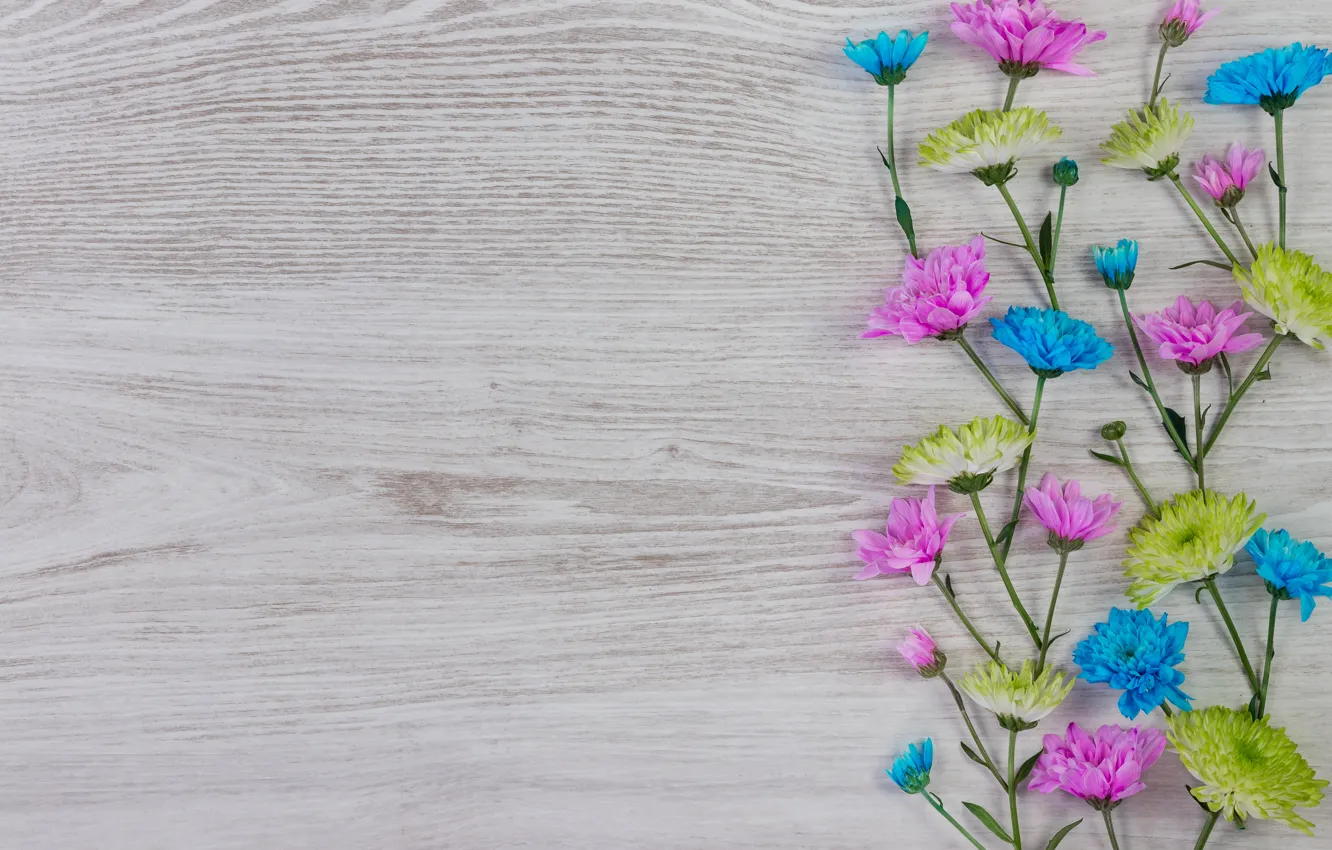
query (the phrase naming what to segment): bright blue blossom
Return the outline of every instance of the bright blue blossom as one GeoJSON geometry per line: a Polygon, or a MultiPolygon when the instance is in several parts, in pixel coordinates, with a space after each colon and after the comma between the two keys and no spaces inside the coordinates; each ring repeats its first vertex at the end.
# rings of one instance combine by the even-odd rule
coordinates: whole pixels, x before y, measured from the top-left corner
{"type": "Polygon", "coordinates": [[[1332,589],[1327,586],[1332,580],[1332,563],[1312,543],[1294,540],[1286,530],[1271,532],[1261,528],[1250,540],[1245,548],[1257,565],[1257,574],[1266,581],[1269,592],[1281,599],[1300,598],[1302,621],[1307,621],[1313,612],[1317,596],[1332,597],[1332,589]]]}
{"type": "Polygon", "coordinates": [[[896,85],[904,80],[908,69],[915,63],[925,48],[929,32],[923,32],[913,38],[908,30],[902,30],[895,39],[882,32],[874,39],[854,43],[848,38],[844,52],[850,59],[872,75],[880,85],[896,85]]]}
{"type": "Polygon", "coordinates": [[[1045,377],[1055,377],[1063,373],[1079,369],[1093,369],[1113,355],[1113,346],[1098,336],[1091,324],[1069,317],[1065,312],[1050,309],[1010,307],[1004,319],[990,319],[994,329],[993,337],[1019,353],[1036,373],[1045,377]]]}
{"type": "Polygon", "coordinates": [[[1270,113],[1293,106],[1304,91],[1320,83],[1331,69],[1327,50],[1296,43],[1283,48],[1270,49],[1224,64],[1209,78],[1204,101],[1209,104],[1257,104],[1270,113]]]}
{"type": "Polygon", "coordinates": [[[1092,250],[1094,262],[1107,287],[1117,290],[1128,290],[1134,279],[1139,249],[1138,242],[1122,238],[1114,247],[1095,246],[1092,250]]]}
{"type": "Polygon", "coordinates": [[[1149,713],[1167,701],[1183,711],[1191,710],[1190,697],[1179,689],[1186,676],[1173,667],[1185,659],[1183,649],[1189,627],[1187,622],[1168,623],[1168,614],[1163,614],[1158,621],[1149,610],[1127,610],[1115,608],[1110,611],[1108,622],[1096,625],[1094,633],[1079,643],[1074,650],[1073,661],[1082,668],[1079,677],[1091,683],[1105,683],[1123,692],[1117,706],[1123,715],[1131,721],[1140,713],[1149,713]]]}
{"type": "Polygon", "coordinates": [[[933,756],[933,748],[932,739],[927,738],[919,748],[916,744],[911,744],[906,752],[896,758],[891,769],[886,772],[901,790],[909,794],[919,794],[929,785],[933,756]]]}

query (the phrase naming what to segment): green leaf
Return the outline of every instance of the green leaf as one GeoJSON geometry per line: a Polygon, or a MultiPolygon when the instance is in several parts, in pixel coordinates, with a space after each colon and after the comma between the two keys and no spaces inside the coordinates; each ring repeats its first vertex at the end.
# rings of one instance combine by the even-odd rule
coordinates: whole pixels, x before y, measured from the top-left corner
{"type": "Polygon", "coordinates": [[[1208,265],[1228,272],[1232,270],[1232,266],[1226,264],[1219,261],[1209,260],[1197,260],[1178,265],[1170,268],[1170,270],[1178,270],[1201,264],[1208,265]]]}
{"type": "Polygon", "coordinates": [[[1272,379],[1270,368],[1266,368],[1255,377],[1255,382],[1260,381],[1266,381],[1272,379]]]}
{"type": "Polygon", "coordinates": [[[1001,545],[1013,535],[1021,520],[1014,520],[1005,525],[995,540],[996,545],[1001,545]]]}
{"type": "Polygon", "coordinates": [[[964,752],[971,760],[980,765],[988,767],[985,761],[964,741],[959,741],[960,745],[964,752]]]}
{"type": "Polygon", "coordinates": [[[1014,783],[1020,783],[1028,778],[1040,756],[1044,753],[1043,749],[1034,754],[1022,764],[1015,776],[1014,783]]]}
{"type": "Polygon", "coordinates": [[[1139,387],[1150,392],[1150,388],[1144,380],[1134,372],[1130,371],[1130,377],[1139,387]]]}
{"type": "Polygon", "coordinates": [[[1260,694],[1254,694],[1249,703],[1248,710],[1251,716],[1256,720],[1260,719],[1259,716],[1259,708],[1258,704],[1260,700],[1260,694]]]}
{"type": "Polygon", "coordinates": [[[1051,270],[1051,266],[1053,247],[1053,213],[1049,211],[1041,227],[1039,235],[1039,249],[1044,269],[1051,270]]]}
{"type": "Polygon", "coordinates": [[[1080,818],[1079,820],[1063,827],[1050,839],[1046,846],[1045,850],[1055,850],[1066,836],[1079,826],[1083,822],[1080,818]]]}
{"type": "Polygon", "coordinates": [[[906,201],[898,195],[895,199],[895,207],[897,220],[908,240],[914,243],[915,238],[915,234],[911,211],[906,201]]]}
{"type": "Polygon", "coordinates": [[[1202,592],[1206,589],[1205,585],[1199,584],[1195,591],[1195,604],[1201,604],[1201,596],[1202,592]]]}
{"type": "Polygon", "coordinates": [[[1013,840],[993,816],[983,807],[977,804],[963,801],[963,805],[984,825],[999,838],[1009,844],[1013,844],[1013,840]]]}
{"type": "Polygon", "coordinates": [[[1193,787],[1186,784],[1185,787],[1188,792],[1190,797],[1203,811],[1211,816],[1212,812],[1208,805],[1192,795],[1193,787]]]}
{"type": "Polygon", "coordinates": [[[1020,250],[1027,251],[1027,246],[996,238],[982,232],[981,235],[986,239],[1001,244],[1020,249],[1020,250]]]}
{"type": "Polygon", "coordinates": [[[1227,379],[1228,383],[1228,397],[1233,397],[1234,393],[1234,381],[1232,369],[1225,352],[1221,352],[1218,356],[1227,379]]]}
{"type": "Polygon", "coordinates": [[[890,172],[894,171],[893,166],[890,162],[887,157],[880,148],[876,148],[880,154],[883,164],[890,172]]]}
{"type": "Polygon", "coordinates": [[[1098,452],[1093,450],[1089,450],[1092,456],[1102,461],[1116,466],[1123,467],[1123,462],[1120,458],[1104,453],[1098,452]]]}
{"type": "Polygon", "coordinates": [[[950,598],[956,599],[956,595],[951,582],[951,575],[945,574],[944,581],[945,587],[950,598]]]}
{"type": "MultiPolygon", "coordinates": [[[[1185,448],[1188,449],[1188,431],[1186,421],[1178,412],[1166,406],[1165,411],[1167,419],[1174,428],[1185,448]]],[[[1163,421],[1163,427],[1165,427],[1168,435],[1170,432],[1170,428],[1166,426],[1164,419],[1163,421]]],[[[1176,445],[1175,449],[1178,453],[1180,448],[1176,445]]]]}
{"type": "Polygon", "coordinates": [[[1046,648],[1052,647],[1056,641],[1063,637],[1068,635],[1071,631],[1066,631],[1053,636],[1052,636],[1049,641],[1046,648]]]}
{"type": "Polygon", "coordinates": [[[1286,191],[1287,188],[1273,164],[1269,161],[1269,174],[1273,183],[1274,183],[1279,190],[1286,191]]]}

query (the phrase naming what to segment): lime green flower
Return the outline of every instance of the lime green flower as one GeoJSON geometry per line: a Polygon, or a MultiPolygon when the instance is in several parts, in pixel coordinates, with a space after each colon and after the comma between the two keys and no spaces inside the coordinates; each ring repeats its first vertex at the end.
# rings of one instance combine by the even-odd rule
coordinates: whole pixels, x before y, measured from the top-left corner
{"type": "Polygon", "coordinates": [[[1279,332],[1292,334],[1316,349],[1323,350],[1327,342],[1332,342],[1332,275],[1320,268],[1309,255],[1299,251],[1283,249],[1275,244],[1266,244],[1259,247],[1251,272],[1235,266],[1234,275],[1246,300],[1254,309],[1275,321],[1279,332]]]}
{"type": "Polygon", "coordinates": [[[1279,820],[1312,836],[1314,825],[1294,812],[1295,807],[1316,807],[1322,801],[1327,781],[1319,779],[1283,729],[1269,727],[1267,717],[1255,721],[1248,712],[1214,705],[1194,712],[1177,712],[1168,721],[1168,736],[1189,772],[1205,784],[1190,790],[1194,797],[1214,812],[1221,812],[1227,820],[1254,818],[1279,820]]]}
{"type": "Polygon", "coordinates": [[[1073,687],[1075,680],[1063,672],[1048,667],[1037,677],[1032,660],[1026,660],[1017,673],[997,661],[984,662],[960,679],[959,687],[978,704],[996,714],[1002,727],[1015,732],[1034,728],[1039,721],[1057,709],[1073,687]]]}
{"type": "Polygon", "coordinates": [[[1210,490],[1196,490],[1176,496],[1175,500],[1162,506],[1160,520],[1148,514],[1129,534],[1131,544],[1126,553],[1126,575],[1134,579],[1127,592],[1138,609],[1145,609],[1169,593],[1177,584],[1200,580],[1230,570],[1234,563],[1234,556],[1260,527],[1267,515],[1254,513],[1256,505],[1243,494],[1230,498],[1210,490]]]}
{"type": "Polygon", "coordinates": [[[941,171],[955,173],[970,172],[987,185],[1003,184],[1016,174],[1016,162],[1023,156],[1060,137],[1063,131],[1050,124],[1047,114],[1025,106],[1005,112],[998,110],[976,110],[929,135],[919,146],[920,164],[941,171]]]}
{"type": "Polygon", "coordinates": [[[946,484],[956,492],[967,493],[978,492],[988,486],[994,474],[1013,468],[1035,438],[1035,433],[1016,422],[1000,415],[988,419],[980,417],[954,431],[946,426],[940,426],[937,432],[914,445],[905,447],[900,460],[892,469],[901,484],[937,485],[946,484]]]}
{"type": "Polygon", "coordinates": [[[1100,146],[1107,155],[1102,161],[1109,166],[1126,169],[1142,169],[1153,181],[1172,173],[1179,163],[1179,152],[1190,136],[1193,126],[1193,117],[1188,113],[1180,113],[1177,107],[1162,97],[1155,107],[1130,110],[1128,120],[1115,125],[1110,138],[1100,146]]]}

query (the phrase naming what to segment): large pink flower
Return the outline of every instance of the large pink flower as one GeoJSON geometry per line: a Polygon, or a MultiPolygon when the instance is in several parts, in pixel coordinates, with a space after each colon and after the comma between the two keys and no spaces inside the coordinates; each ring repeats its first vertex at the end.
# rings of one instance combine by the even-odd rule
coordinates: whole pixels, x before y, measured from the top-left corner
{"type": "Polygon", "coordinates": [[[978,0],[973,4],[952,3],[954,19],[951,31],[965,42],[985,50],[998,62],[1006,74],[1028,77],[1043,68],[1083,76],[1093,76],[1093,72],[1073,62],[1079,52],[1088,45],[1102,40],[1107,36],[1104,31],[1090,32],[1081,20],[1062,21],[1055,11],[1047,9],[1040,0],[978,0]]]}
{"type": "Polygon", "coordinates": [[[906,258],[903,286],[885,291],[885,305],[874,309],[862,338],[872,338],[891,334],[903,336],[908,343],[915,344],[924,339],[960,329],[977,316],[993,298],[982,294],[991,276],[985,269],[985,249],[983,237],[978,236],[965,246],[943,246],[934,250],[923,260],[913,257],[906,258]]]}
{"type": "Polygon", "coordinates": [[[1074,796],[1087,801],[1096,808],[1103,809],[1145,789],[1141,775],[1158,760],[1166,747],[1166,737],[1160,730],[1137,727],[1126,729],[1113,725],[1102,726],[1091,737],[1075,723],[1071,723],[1064,738],[1054,735],[1044,736],[1044,750],[1031,772],[1029,789],[1045,793],[1061,789],[1074,796]]]}
{"type": "Polygon", "coordinates": [[[1082,496],[1079,481],[1070,481],[1061,490],[1059,482],[1053,474],[1045,473],[1038,487],[1029,487],[1024,494],[1024,504],[1032,511],[1054,540],[1065,542],[1083,542],[1095,539],[1112,532],[1115,528],[1110,522],[1123,504],[1114,501],[1110,494],[1103,494],[1092,500],[1082,496]]]}
{"type": "Polygon", "coordinates": [[[1205,299],[1195,306],[1186,296],[1180,296],[1175,305],[1158,312],[1134,317],[1135,323],[1143,333],[1160,346],[1159,353],[1162,358],[1193,366],[1199,366],[1210,361],[1221,353],[1235,353],[1249,350],[1263,343],[1263,335],[1256,333],[1240,333],[1251,312],[1239,312],[1245,305],[1238,301],[1221,311],[1205,299]]]}
{"type": "Polygon", "coordinates": [[[1241,143],[1234,143],[1228,148],[1224,163],[1208,153],[1194,166],[1194,178],[1218,206],[1233,207],[1243,199],[1246,187],[1259,175],[1265,160],[1262,149],[1247,150],[1241,143]]]}
{"type": "Polygon", "coordinates": [[[1200,8],[1200,0],[1177,0],[1164,17],[1162,27],[1168,27],[1173,24],[1180,29],[1185,38],[1192,35],[1220,11],[1216,9],[1204,13],[1200,8]]]}
{"type": "Polygon", "coordinates": [[[880,575],[911,573],[917,585],[929,584],[936,565],[936,559],[943,549],[952,526],[963,514],[945,517],[941,522],[935,511],[935,489],[932,485],[925,499],[895,498],[891,504],[884,535],[868,530],[855,531],[852,536],[859,545],[857,554],[867,565],[854,578],[862,581],[880,575]]]}

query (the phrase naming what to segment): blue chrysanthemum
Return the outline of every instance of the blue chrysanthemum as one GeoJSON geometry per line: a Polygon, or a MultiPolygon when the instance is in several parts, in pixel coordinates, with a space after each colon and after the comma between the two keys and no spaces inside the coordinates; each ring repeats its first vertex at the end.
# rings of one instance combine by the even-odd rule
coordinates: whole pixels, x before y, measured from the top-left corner
{"type": "Polygon", "coordinates": [[[895,39],[882,32],[874,39],[854,43],[848,38],[844,52],[850,59],[872,75],[880,85],[896,85],[904,80],[908,69],[915,63],[925,48],[929,32],[923,32],[913,38],[908,30],[902,30],[895,39]]]}
{"type": "Polygon", "coordinates": [[[1327,50],[1296,43],[1283,48],[1266,50],[1222,65],[1208,80],[1205,102],[1209,104],[1257,104],[1270,114],[1292,106],[1304,91],[1320,83],[1331,70],[1327,50]]]}
{"type": "Polygon", "coordinates": [[[1187,622],[1168,623],[1168,615],[1163,614],[1158,621],[1148,610],[1126,610],[1115,608],[1110,611],[1108,622],[1096,625],[1094,633],[1079,643],[1074,650],[1073,661],[1082,668],[1079,677],[1091,683],[1105,683],[1123,692],[1118,704],[1120,712],[1130,721],[1140,713],[1150,713],[1167,701],[1184,711],[1191,710],[1190,697],[1179,689],[1185,678],[1184,674],[1173,668],[1185,658],[1183,650],[1189,627],[1187,622]]]}
{"type": "Polygon", "coordinates": [[[994,338],[1019,353],[1036,373],[1045,377],[1054,377],[1066,372],[1082,369],[1093,369],[1113,355],[1113,346],[1097,335],[1092,325],[1072,318],[1062,311],[1049,309],[1010,307],[1004,319],[990,319],[994,327],[994,338]]]}
{"type": "Polygon", "coordinates": [[[1139,246],[1135,240],[1121,239],[1114,247],[1095,246],[1092,250],[1094,262],[1107,287],[1117,290],[1128,290],[1134,279],[1138,257],[1139,246]]]}
{"type": "Polygon", "coordinates": [[[1257,574],[1266,581],[1269,592],[1281,599],[1300,598],[1302,621],[1307,621],[1315,608],[1315,596],[1332,597],[1332,563],[1312,543],[1294,540],[1286,530],[1271,532],[1260,528],[1245,547],[1257,565],[1257,574]]]}
{"type": "Polygon", "coordinates": [[[912,743],[906,752],[896,758],[891,769],[886,772],[901,790],[909,794],[919,794],[929,785],[933,754],[932,739],[927,738],[920,747],[912,743]]]}

